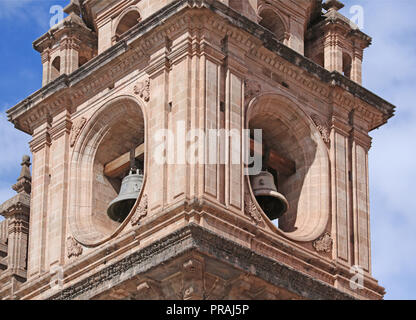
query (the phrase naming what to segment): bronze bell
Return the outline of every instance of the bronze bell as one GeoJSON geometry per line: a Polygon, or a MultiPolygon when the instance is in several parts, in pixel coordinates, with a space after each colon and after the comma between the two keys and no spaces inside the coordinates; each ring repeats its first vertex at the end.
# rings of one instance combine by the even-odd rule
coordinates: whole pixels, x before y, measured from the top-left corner
{"type": "Polygon", "coordinates": [[[278,192],[276,186],[274,182],[274,178],[272,174],[266,171],[262,171],[257,175],[252,177],[251,180],[252,189],[257,201],[263,210],[270,220],[278,219],[288,210],[289,206],[288,202],[284,195],[278,192]]]}
{"type": "Polygon", "coordinates": [[[130,212],[134,205],[140,193],[143,183],[143,175],[137,169],[135,173],[133,169],[132,169],[129,174],[122,181],[120,192],[118,196],[111,202],[107,210],[108,216],[113,220],[121,223],[127,216],[130,212]]]}

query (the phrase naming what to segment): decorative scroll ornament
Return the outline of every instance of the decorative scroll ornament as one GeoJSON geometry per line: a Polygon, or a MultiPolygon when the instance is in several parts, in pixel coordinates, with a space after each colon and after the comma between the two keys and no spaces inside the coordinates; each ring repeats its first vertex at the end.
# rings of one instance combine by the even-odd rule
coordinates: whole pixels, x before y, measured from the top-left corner
{"type": "Polygon", "coordinates": [[[246,192],[245,194],[245,198],[244,207],[245,211],[251,218],[256,224],[262,224],[263,222],[262,217],[254,202],[253,201],[251,196],[249,192],[246,192]]]}
{"type": "Polygon", "coordinates": [[[73,125],[71,129],[70,140],[70,146],[73,147],[78,137],[81,132],[87,121],[88,120],[84,117],[78,119],[73,125]]]}
{"type": "Polygon", "coordinates": [[[245,89],[245,98],[246,102],[250,100],[261,93],[261,86],[257,81],[249,79],[247,79],[244,81],[245,89]]]}
{"type": "Polygon", "coordinates": [[[81,245],[71,236],[70,235],[67,239],[66,243],[67,251],[67,256],[68,258],[77,257],[81,255],[83,251],[83,249],[81,245]]]}
{"type": "Polygon", "coordinates": [[[148,200],[147,195],[143,195],[142,199],[139,205],[136,210],[135,214],[132,219],[131,223],[133,226],[139,224],[142,219],[147,215],[148,209],[148,200]]]}
{"type": "Polygon", "coordinates": [[[321,120],[319,116],[315,114],[314,113],[311,117],[314,123],[321,135],[323,140],[326,144],[329,144],[330,142],[329,131],[328,124],[322,121],[321,120]]]}
{"type": "Polygon", "coordinates": [[[317,252],[321,252],[330,253],[332,248],[333,240],[331,237],[332,236],[328,233],[326,233],[323,235],[313,243],[313,246],[317,252]]]}
{"type": "Polygon", "coordinates": [[[150,81],[148,78],[147,80],[139,82],[135,85],[134,89],[134,93],[136,94],[145,101],[148,102],[150,99],[150,81]]]}

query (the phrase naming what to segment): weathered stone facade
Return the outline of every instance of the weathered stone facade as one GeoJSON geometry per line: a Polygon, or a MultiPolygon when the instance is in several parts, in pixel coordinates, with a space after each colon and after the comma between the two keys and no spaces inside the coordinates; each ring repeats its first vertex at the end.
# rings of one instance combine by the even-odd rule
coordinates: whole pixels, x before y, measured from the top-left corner
{"type": "MultiPolygon", "coordinates": [[[[360,86],[362,54],[372,39],[354,28],[337,12],[341,4],[333,0],[325,2],[326,14],[322,13],[322,0],[289,1],[139,0],[77,0],[68,5],[66,20],[35,42],[34,46],[42,55],[44,87],[8,111],[9,119],[16,127],[32,136],[33,169],[31,183],[28,258],[24,279],[6,290],[0,281],[0,297],[7,299],[372,299],[382,299],[385,291],[371,275],[368,178],[368,152],[371,146],[370,131],[383,125],[394,113],[394,106],[360,86]],[[276,224],[269,220],[256,201],[243,165],[231,162],[232,155],[243,158],[243,144],[220,136],[213,147],[227,159],[225,164],[183,163],[161,164],[153,159],[158,129],[168,129],[181,137],[182,131],[220,129],[241,131],[247,128],[263,130],[263,138],[270,148],[294,163],[294,168],[279,176],[279,191],[286,196],[291,209],[276,224]],[[136,203],[125,220],[120,223],[110,220],[106,213],[107,205],[118,195],[129,153],[133,148],[144,172],[144,184],[136,203]],[[363,269],[363,289],[354,290],[350,288],[351,268],[355,264],[363,269]]],[[[3,235],[12,220],[8,219],[0,225],[0,268],[6,265],[1,258],[10,235],[3,235]]],[[[165,154],[188,157],[190,152],[167,149],[165,154]]]]}

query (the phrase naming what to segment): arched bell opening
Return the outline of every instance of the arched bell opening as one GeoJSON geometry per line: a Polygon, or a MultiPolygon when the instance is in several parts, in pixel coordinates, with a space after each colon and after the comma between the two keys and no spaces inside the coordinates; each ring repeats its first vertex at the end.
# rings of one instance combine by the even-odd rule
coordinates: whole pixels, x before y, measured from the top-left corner
{"type": "Polygon", "coordinates": [[[144,125],[143,116],[139,113],[127,110],[125,116],[114,122],[106,134],[98,147],[94,162],[94,174],[95,180],[93,188],[93,218],[97,224],[107,226],[109,222],[109,217],[112,225],[117,226],[123,222],[133,207],[139,194],[143,183],[144,163],[144,125]]]}
{"type": "MultiPolygon", "coordinates": [[[[275,198],[284,197],[288,204],[288,209],[279,217],[275,214],[266,211],[258,197],[257,186],[253,182],[256,177],[250,177],[249,181],[251,190],[259,206],[276,227],[279,232],[296,241],[308,241],[313,240],[320,236],[327,225],[329,214],[329,166],[327,150],[317,130],[311,121],[295,103],[295,99],[278,95],[273,94],[260,96],[250,104],[247,113],[247,119],[248,129],[262,129],[263,159],[263,172],[268,172],[272,177],[277,194],[275,198]]],[[[265,181],[264,185],[271,185],[265,181]]]]}
{"type": "Polygon", "coordinates": [[[352,63],[352,59],[350,55],[349,54],[344,52],[343,55],[343,75],[348,78],[352,77],[351,76],[352,63]]]}
{"type": "MultiPolygon", "coordinates": [[[[263,138],[262,142],[263,148],[263,172],[268,172],[272,178],[272,182],[278,193],[275,197],[281,203],[287,202],[287,208],[283,213],[267,212],[262,204],[263,198],[256,195],[258,186],[253,185],[257,177],[251,177],[250,181],[253,193],[266,215],[281,229],[287,232],[293,231],[294,225],[293,221],[296,219],[296,213],[298,209],[298,201],[300,193],[300,188],[296,188],[294,184],[300,185],[304,182],[306,164],[307,160],[299,143],[293,133],[292,128],[288,125],[274,112],[263,110],[254,115],[250,120],[249,125],[250,129],[261,129],[263,138]]],[[[267,186],[272,183],[266,182],[267,186]]]]}
{"type": "Polygon", "coordinates": [[[143,192],[145,181],[145,164],[146,160],[145,147],[145,117],[138,101],[134,98],[124,95],[109,102],[98,110],[87,123],[80,135],[74,147],[73,156],[71,163],[71,193],[69,217],[70,226],[74,236],[78,241],[87,246],[96,246],[106,241],[122,230],[133,212],[143,192]],[[135,189],[134,197],[130,197],[130,204],[121,217],[115,219],[109,216],[108,209],[111,203],[122,193],[122,180],[129,175],[132,166],[139,170],[142,177],[140,187],[135,189]]]}
{"type": "Polygon", "coordinates": [[[58,56],[52,61],[51,66],[51,79],[52,81],[59,77],[61,72],[61,61],[60,56],[58,56]]]}
{"type": "Polygon", "coordinates": [[[273,32],[276,37],[280,42],[284,42],[287,33],[287,29],[283,21],[279,15],[275,10],[268,6],[259,8],[259,18],[260,16],[259,24],[270,31],[273,32]]]}

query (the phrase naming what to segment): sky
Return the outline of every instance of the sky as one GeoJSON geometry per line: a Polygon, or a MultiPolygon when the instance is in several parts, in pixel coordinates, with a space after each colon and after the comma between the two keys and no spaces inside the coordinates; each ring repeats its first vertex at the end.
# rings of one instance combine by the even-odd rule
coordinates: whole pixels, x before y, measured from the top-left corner
{"type": "MultiPolygon", "coordinates": [[[[415,142],[416,138],[416,109],[413,104],[416,99],[416,21],[414,15],[416,8],[416,0],[344,0],[345,8],[340,12],[351,19],[357,16],[357,5],[363,8],[363,19],[357,21],[362,23],[362,31],[374,38],[372,46],[365,51],[363,67],[363,86],[397,106],[396,115],[388,124],[370,133],[373,143],[369,156],[371,211],[371,230],[373,275],[387,291],[386,299],[416,299],[416,191],[416,160],[415,142]]],[[[53,5],[65,6],[69,0],[0,0],[0,27],[2,40],[0,46],[0,204],[16,194],[11,188],[20,172],[20,164],[22,156],[30,153],[28,145],[30,137],[14,128],[7,120],[5,111],[40,88],[42,69],[40,55],[32,47],[32,42],[48,30],[51,18],[50,10],[53,5]]]]}

